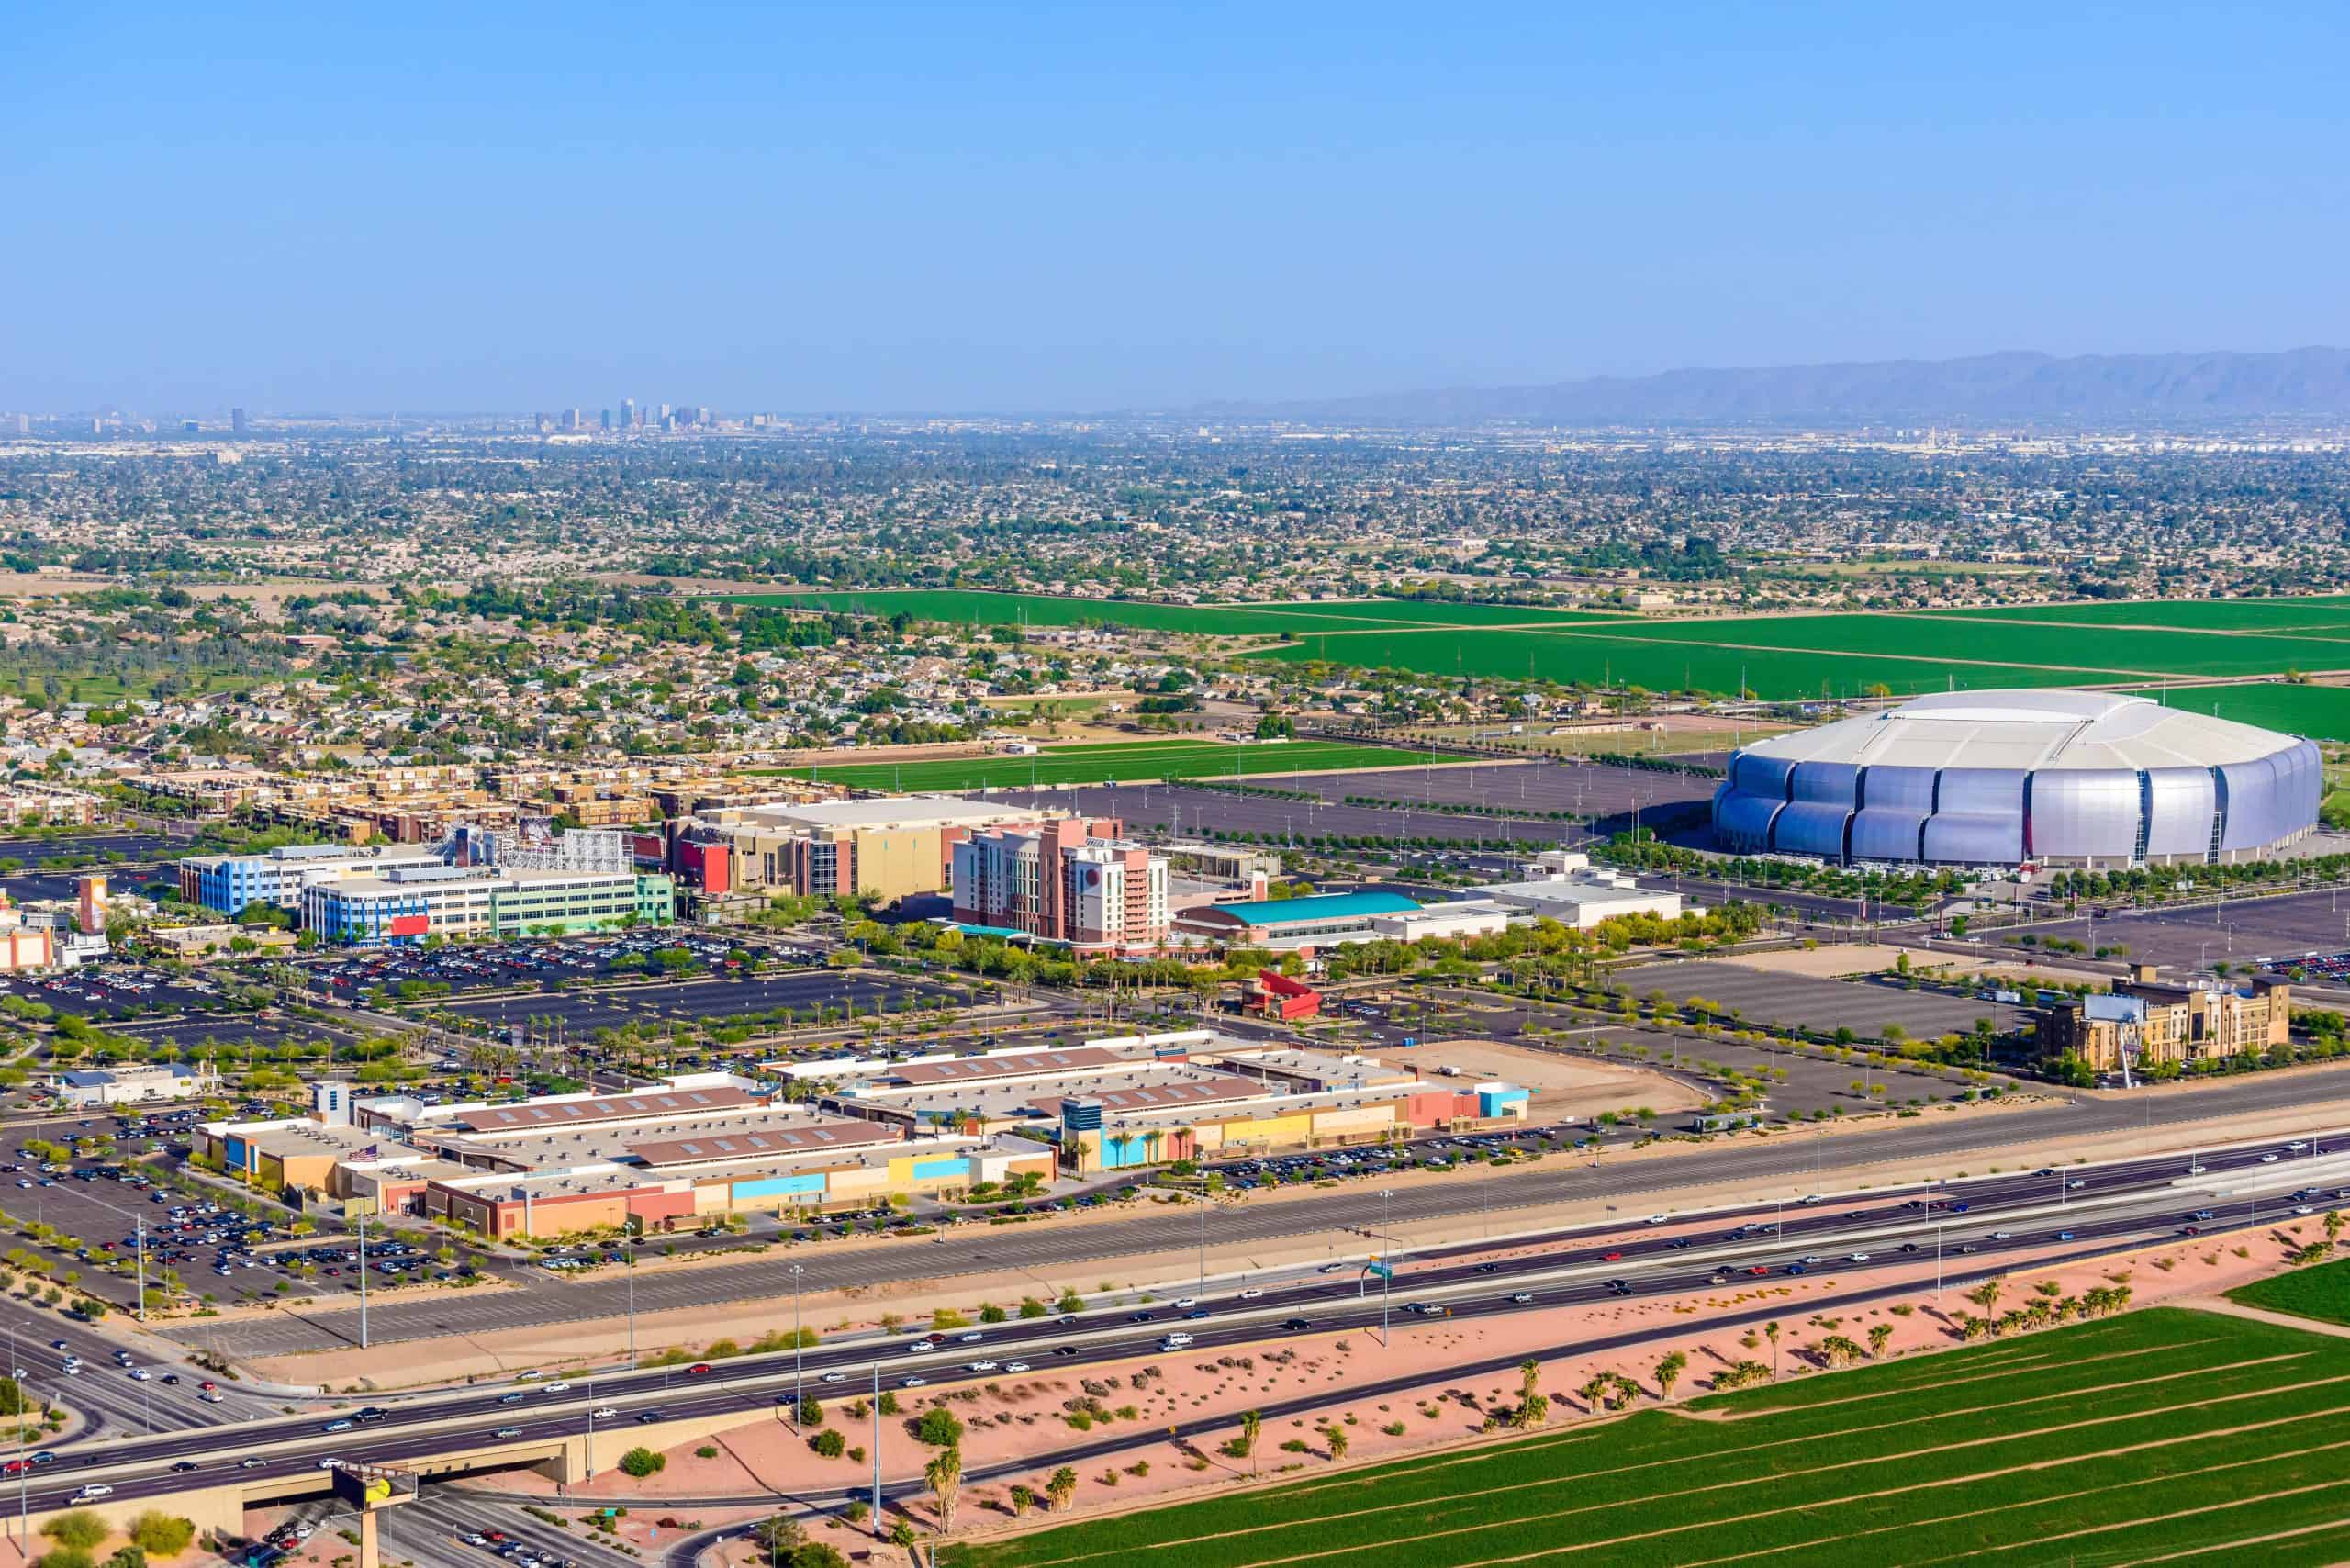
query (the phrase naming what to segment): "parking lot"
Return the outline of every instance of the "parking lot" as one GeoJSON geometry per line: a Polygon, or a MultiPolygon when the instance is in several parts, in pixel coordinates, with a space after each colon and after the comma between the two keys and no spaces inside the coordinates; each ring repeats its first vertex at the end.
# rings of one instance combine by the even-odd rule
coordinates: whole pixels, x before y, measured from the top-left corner
{"type": "Polygon", "coordinates": [[[330,1041],[339,1047],[353,1044],[359,1036],[355,1031],[325,1025],[307,1019],[290,1018],[272,1009],[260,1012],[220,1013],[177,1015],[166,1018],[149,1017],[108,1025],[108,1033],[187,1050],[208,1042],[224,1048],[251,1041],[268,1047],[293,1042],[330,1041]]]}
{"type": "Polygon", "coordinates": [[[2043,943],[2053,938],[2078,941],[2091,947],[2125,946],[2129,962],[2158,964],[2182,977],[2222,961],[2238,969],[2255,964],[2276,973],[2288,970],[2306,957],[2336,954],[2350,946],[2350,905],[2338,887],[2230,900],[2187,909],[2140,912],[2120,911],[2106,918],[2082,918],[2032,927],[2043,943]]]}
{"type": "Polygon", "coordinates": [[[1846,1026],[1863,1039],[1884,1038],[1886,1026],[1895,1024],[1911,1040],[1930,1040],[1948,1034],[1969,1034],[1977,1018],[1991,1017],[1995,1033],[2010,1033],[2025,1019],[2024,1010],[2011,1005],[1925,991],[1907,991],[1889,978],[1856,980],[1816,978],[1703,960],[1647,964],[1618,971],[1614,978],[1621,988],[1637,998],[1659,991],[1677,1003],[1695,995],[1739,1012],[1746,1026],[1800,1026],[1827,1035],[1846,1026]]]}
{"type": "Polygon", "coordinates": [[[95,833],[71,836],[29,838],[0,838],[0,888],[15,902],[71,899],[77,876],[94,872],[106,874],[112,889],[135,890],[148,881],[175,878],[166,863],[170,856],[185,852],[185,846],[151,834],[95,833]]]}
{"type": "MultiPolygon", "coordinates": [[[[1300,842],[1328,836],[1345,838],[1432,838],[1472,845],[1509,840],[1559,846],[1581,842],[1586,835],[1577,824],[1561,821],[1458,815],[1401,802],[1388,809],[1264,798],[1185,785],[1120,786],[1042,791],[1034,797],[1038,802],[1090,815],[1117,817],[1133,827],[1147,827],[1191,838],[1251,834],[1264,843],[1300,842]]],[[[1319,776],[1365,781],[1362,775],[1319,776]]]]}
{"type": "Polygon", "coordinates": [[[436,993],[551,987],[563,982],[666,971],[681,960],[659,958],[663,953],[683,955],[681,973],[726,969],[736,948],[725,940],[691,931],[666,929],[638,933],[430,947],[390,947],[315,959],[303,966],[312,986],[346,1001],[378,987],[397,996],[404,983],[423,986],[436,993]]]}
{"type": "Polygon", "coordinates": [[[764,976],[730,976],[671,980],[592,991],[540,991],[526,994],[437,1002],[433,1010],[500,1026],[526,1024],[579,1033],[630,1025],[695,1022],[722,1023],[730,1019],[777,1015],[788,1008],[798,1022],[814,1023],[821,1009],[834,1020],[902,1010],[920,998],[944,996],[959,1004],[968,999],[959,991],[908,980],[814,969],[764,976]]]}
{"type": "Polygon", "coordinates": [[[143,966],[106,962],[45,976],[17,974],[0,975],[0,996],[14,996],[50,1007],[55,1013],[79,1015],[95,1021],[125,1018],[145,1011],[188,1012],[219,1007],[222,999],[218,988],[201,977],[180,979],[143,966]]]}

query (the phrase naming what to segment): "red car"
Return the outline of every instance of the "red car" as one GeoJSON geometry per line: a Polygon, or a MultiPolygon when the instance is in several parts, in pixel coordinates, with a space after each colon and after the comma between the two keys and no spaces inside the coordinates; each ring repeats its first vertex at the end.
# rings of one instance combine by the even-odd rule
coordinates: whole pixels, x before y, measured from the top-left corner
{"type": "Polygon", "coordinates": [[[687,1369],[688,1375],[703,1375],[711,1373],[713,1369],[710,1363],[696,1363],[687,1369]]]}
{"type": "Polygon", "coordinates": [[[1610,1251],[1603,1254],[1603,1260],[1611,1261],[1620,1260],[1622,1257],[1621,1251],[1610,1251]]]}
{"type": "Polygon", "coordinates": [[[1749,1268],[1746,1271],[1750,1276],[1761,1276],[1767,1275],[1769,1271],[1768,1266],[1761,1265],[1756,1265],[1749,1268]]]}

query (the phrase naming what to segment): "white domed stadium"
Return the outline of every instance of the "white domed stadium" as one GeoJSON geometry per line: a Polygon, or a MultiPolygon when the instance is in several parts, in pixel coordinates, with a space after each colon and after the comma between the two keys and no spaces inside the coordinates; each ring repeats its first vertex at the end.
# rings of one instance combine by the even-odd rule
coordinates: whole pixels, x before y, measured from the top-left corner
{"type": "Polygon", "coordinates": [[[2031,864],[2090,868],[2259,860],[2294,844],[2315,827],[2323,787],[2321,754],[2311,741],[2126,695],[2027,689],[1932,694],[1888,710],[1765,740],[1735,752],[1713,802],[1713,826],[1723,846],[1742,853],[1777,852],[1849,862],[1998,866],[2031,864]]]}

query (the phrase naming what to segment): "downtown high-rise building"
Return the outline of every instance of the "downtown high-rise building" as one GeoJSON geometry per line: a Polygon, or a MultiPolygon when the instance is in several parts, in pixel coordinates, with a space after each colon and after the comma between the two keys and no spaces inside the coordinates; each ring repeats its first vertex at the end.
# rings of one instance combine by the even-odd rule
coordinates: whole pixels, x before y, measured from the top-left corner
{"type": "Polygon", "coordinates": [[[249,434],[249,420],[247,411],[243,407],[232,408],[230,414],[230,422],[232,433],[239,435],[249,434]]]}

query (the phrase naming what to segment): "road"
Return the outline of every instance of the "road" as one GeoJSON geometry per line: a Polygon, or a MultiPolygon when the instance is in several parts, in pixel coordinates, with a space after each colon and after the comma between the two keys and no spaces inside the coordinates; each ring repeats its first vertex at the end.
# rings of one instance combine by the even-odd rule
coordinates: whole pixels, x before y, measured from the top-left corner
{"type": "MultiPolygon", "coordinates": [[[[926,1350],[903,1336],[732,1360],[703,1374],[672,1367],[597,1377],[590,1383],[453,1390],[386,1404],[379,1419],[364,1425],[318,1415],[251,1420],[235,1449],[256,1480],[317,1470],[325,1458],[394,1465],[458,1445],[493,1442],[503,1427],[516,1443],[591,1433],[601,1465],[612,1463],[637,1424],[703,1415],[781,1416],[800,1391],[831,1399],[894,1385],[902,1388],[1019,1374],[1018,1361],[1058,1370],[1153,1354],[1173,1330],[1193,1335],[1187,1355],[1263,1342],[1300,1331],[1382,1330],[1408,1337],[1414,1301],[1452,1319],[1629,1295],[1686,1293],[1730,1276],[1780,1273],[1809,1255],[1863,1254],[1823,1268],[1863,1294],[1816,1300],[1814,1307],[1918,1289],[1883,1277],[1939,1255],[1954,1287],[2023,1256],[2037,1267],[2135,1247],[2190,1222],[2213,1234],[2254,1226],[2256,1208],[2281,1218],[2290,1187],[2350,1179],[2350,1158],[2305,1154],[2266,1163],[2276,1145],[2207,1151],[2191,1187],[2179,1156],[1982,1178],[1935,1189],[1783,1208],[1763,1204],[1625,1238],[1585,1228],[1512,1257],[1468,1260],[1473,1243],[1406,1259],[1391,1302],[1367,1291],[1353,1271],[1264,1287],[1260,1297],[1203,1296],[1192,1319],[1181,1305],[1010,1322],[970,1330],[926,1350]]],[[[61,1457],[22,1481],[28,1506],[62,1506],[83,1482],[101,1478],[118,1499],[157,1495],[218,1480],[225,1462],[217,1433],[187,1431],[61,1447],[61,1457]]],[[[1427,1365],[1399,1372],[1399,1388],[1429,1376],[1427,1365]]]]}
{"type": "MultiPolygon", "coordinates": [[[[2158,1094],[2100,1097],[1993,1114],[1931,1114],[1821,1139],[1785,1136],[1595,1170],[1550,1155],[1534,1169],[1400,1188],[1393,1200],[1392,1219],[1408,1222],[1492,1213],[1572,1199],[1639,1200],[1667,1208],[1675,1191],[1734,1181],[1832,1184],[1886,1161],[1953,1156],[2029,1142],[2044,1144],[2054,1159],[2065,1140],[2145,1127],[2177,1133],[2247,1113],[2305,1108],[2315,1129],[2330,1119],[2350,1120],[2350,1071],[2262,1075],[2158,1094]]],[[[1192,1208],[1145,1210],[1038,1226],[969,1226],[924,1241],[841,1247],[822,1243],[778,1248],[763,1258],[641,1275],[633,1288],[637,1313],[789,1296],[794,1262],[804,1267],[807,1292],[1011,1271],[1028,1271],[1042,1288],[1080,1282],[1112,1259],[1192,1249],[1199,1226],[1192,1208]]],[[[624,1316],[628,1286],[616,1271],[543,1289],[509,1293],[436,1292],[427,1298],[375,1305],[369,1320],[371,1344],[624,1316]]],[[[1219,1245],[1328,1236],[1338,1251],[1346,1232],[1381,1221],[1377,1183],[1364,1182],[1332,1191],[1220,1208],[1210,1222],[1209,1242],[1219,1245]]],[[[167,1327],[167,1336],[241,1359],[357,1345],[356,1308],[285,1308],[268,1317],[167,1327]]]]}

